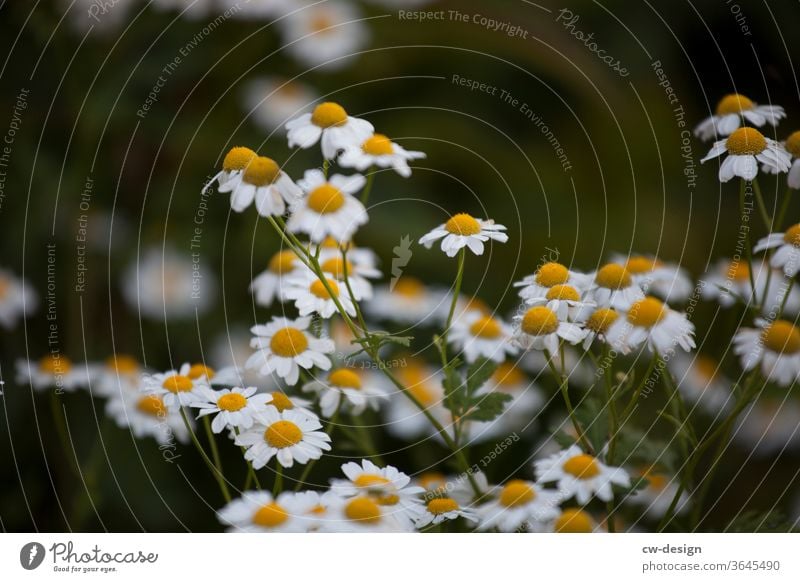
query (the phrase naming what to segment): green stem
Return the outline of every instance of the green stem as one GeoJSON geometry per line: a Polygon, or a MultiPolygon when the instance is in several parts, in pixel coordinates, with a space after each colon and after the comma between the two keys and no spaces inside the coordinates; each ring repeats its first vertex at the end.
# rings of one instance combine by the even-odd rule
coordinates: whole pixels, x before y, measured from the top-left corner
{"type": "MultiPolygon", "coordinates": [[[[757,300],[757,293],[754,278],[752,262],[752,247],[750,233],[750,225],[746,225],[745,237],[746,239],[745,252],[747,260],[748,272],[752,296],[746,302],[746,306],[753,307],[757,300]]],[[[743,220],[745,216],[750,214],[746,212],[746,186],[747,182],[744,180],[740,180],[740,195],[739,199],[740,205],[740,219],[743,220]]]]}
{"type": "Polygon", "coordinates": [[[448,315],[442,336],[442,340],[443,350],[446,350],[447,336],[450,329],[459,297],[463,278],[466,251],[466,247],[462,247],[459,252],[458,259],[458,264],[453,296],[448,315]]]}
{"type": "Polygon", "coordinates": [[[572,405],[568,390],[568,380],[564,370],[564,362],[562,357],[561,362],[562,372],[559,372],[556,368],[552,358],[555,356],[545,349],[545,355],[549,367],[558,385],[568,411],[568,415],[577,434],[578,440],[587,452],[593,452],[593,448],[587,438],[576,416],[575,411],[572,405]]]}
{"type": "Polygon", "coordinates": [[[373,185],[376,172],[374,169],[367,174],[366,184],[361,196],[361,203],[366,206],[367,202],[368,202],[371,191],[373,185]]]}
{"type": "Polygon", "coordinates": [[[786,192],[777,216],[773,229],[779,231],[782,229],[785,216],[788,209],[791,198],[792,193],[792,189],[787,186],[786,192]]]}
{"type": "Polygon", "coordinates": [[[216,480],[219,486],[221,492],[226,502],[231,502],[231,497],[224,477],[211,460],[206,453],[198,439],[189,421],[184,408],[180,406],[180,413],[186,428],[195,447],[216,480]]]}
{"type": "Polygon", "coordinates": [[[757,178],[754,178],[752,183],[756,199],[763,223],[768,233],[771,232],[772,220],[767,210],[757,178]]]}
{"type": "Polygon", "coordinates": [[[280,493],[282,489],[283,479],[283,466],[279,463],[276,457],[276,461],[275,480],[273,485],[272,494],[274,498],[280,493]]]}

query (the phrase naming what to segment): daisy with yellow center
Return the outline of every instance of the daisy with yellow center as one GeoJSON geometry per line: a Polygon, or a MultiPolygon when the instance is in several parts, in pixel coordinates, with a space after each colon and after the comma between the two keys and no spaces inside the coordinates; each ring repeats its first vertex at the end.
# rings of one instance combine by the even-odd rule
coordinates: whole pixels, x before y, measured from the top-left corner
{"type": "Polygon", "coordinates": [[[500,424],[508,431],[508,427],[523,426],[527,424],[544,403],[545,399],[539,386],[532,381],[528,377],[522,370],[520,362],[507,361],[500,364],[483,387],[488,392],[495,391],[507,394],[511,394],[513,398],[507,405],[500,424]]]}
{"type": "Polygon", "coordinates": [[[274,317],[269,324],[255,326],[250,329],[254,336],[251,340],[251,346],[257,351],[246,361],[246,368],[257,369],[262,376],[268,376],[273,373],[282,378],[291,386],[296,384],[299,378],[300,368],[310,369],[316,366],[323,370],[331,369],[331,361],[327,355],[333,352],[335,348],[333,340],[317,338],[307,331],[311,323],[311,318],[303,317],[293,320],[281,317],[274,317]]]}
{"type": "Polygon", "coordinates": [[[504,361],[508,355],[515,355],[518,351],[518,347],[510,342],[513,332],[512,327],[496,316],[482,314],[479,310],[473,310],[460,317],[453,323],[448,336],[448,342],[453,344],[457,350],[461,351],[465,360],[469,363],[475,362],[482,357],[500,363],[504,361]]]}
{"type": "MultiPolygon", "coordinates": [[[[629,504],[643,507],[645,515],[654,520],[659,520],[666,514],[679,488],[679,478],[668,474],[653,467],[649,467],[640,472],[639,476],[645,480],[646,486],[627,496],[624,501],[629,504]]],[[[689,508],[689,495],[683,490],[675,507],[675,514],[681,514],[689,508]]]]}
{"type": "Polygon", "coordinates": [[[624,469],[617,467],[610,467],[606,465],[598,458],[583,452],[576,444],[544,459],[533,462],[537,477],[537,483],[555,483],[564,500],[574,496],[578,504],[585,505],[594,496],[603,501],[610,501],[613,497],[612,486],[630,487],[630,477],[624,469]]]}
{"type": "Polygon", "coordinates": [[[292,467],[294,463],[305,464],[322,456],[323,452],[331,449],[329,435],[324,432],[318,418],[313,413],[291,409],[278,412],[276,408],[271,406],[264,406],[261,410],[254,412],[253,417],[255,422],[251,428],[237,435],[234,442],[239,446],[246,447],[245,459],[251,462],[254,469],[263,468],[274,456],[280,465],[287,468],[292,467]]]}
{"type": "Polygon", "coordinates": [[[794,321],[780,319],[773,321],[759,318],[755,320],[756,328],[740,328],[733,339],[734,351],[740,358],[741,365],[746,370],[750,370],[760,365],[761,371],[766,379],[786,388],[796,382],[800,373],[800,330],[794,321]]]}
{"type": "Polygon", "coordinates": [[[720,166],[719,175],[720,182],[727,182],[737,176],[751,182],[758,175],[758,163],[761,162],[763,168],[770,173],[780,173],[789,171],[791,164],[791,157],[781,144],[765,136],[755,128],[749,127],[742,127],[732,132],[727,138],[716,142],[701,163],[720,156],[725,153],[729,154],[720,166]]]}
{"type": "Polygon", "coordinates": [[[701,353],[689,354],[679,353],[668,362],[672,374],[683,397],[686,401],[703,410],[708,414],[716,418],[722,418],[729,412],[735,401],[731,391],[732,381],[723,374],[721,363],[713,357],[701,353]]]}
{"type": "Polygon", "coordinates": [[[761,397],[746,408],[742,413],[733,434],[733,438],[740,443],[742,447],[755,457],[768,458],[774,458],[779,455],[797,451],[800,444],[800,432],[797,427],[800,426],[800,404],[790,396],[782,397],[761,397]]]}
{"type": "Polygon", "coordinates": [[[222,168],[204,187],[202,191],[204,194],[215,182],[221,187],[234,179],[240,177],[249,162],[257,157],[257,154],[250,148],[242,146],[235,146],[228,151],[223,159],[222,168]]]}
{"type": "Polygon", "coordinates": [[[550,261],[542,264],[538,267],[534,274],[526,276],[520,281],[514,283],[514,287],[520,287],[519,296],[526,301],[545,298],[553,287],[561,287],[563,291],[568,287],[575,289],[579,294],[583,294],[591,285],[591,276],[571,270],[566,266],[557,262],[550,261]]]}
{"type": "Polygon", "coordinates": [[[132,355],[118,354],[108,358],[100,365],[92,366],[91,374],[93,381],[92,392],[104,396],[113,396],[124,390],[138,390],[141,378],[144,371],[139,362],[132,355]]]}
{"type": "Polygon", "coordinates": [[[345,284],[340,282],[324,273],[324,281],[308,270],[304,270],[297,274],[287,278],[284,290],[284,299],[294,302],[300,316],[317,314],[324,319],[328,319],[338,312],[336,299],[349,315],[355,316],[356,310],[345,284]]]}
{"type": "Polygon", "coordinates": [[[254,295],[256,304],[265,307],[270,307],[275,300],[283,301],[283,283],[286,277],[296,274],[304,267],[293,250],[280,250],[271,257],[267,264],[267,268],[253,279],[249,287],[250,292],[254,295]]]}
{"type": "Polygon", "coordinates": [[[527,350],[542,350],[551,355],[559,353],[559,345],[562,340],[570,344],[577,344],[585,338],[588,332],[577,324],[566,321],[560,319],[557,313],[548,307],[541,305],[536,305],[526,309],[523,313],[515,317],[515,329],[514,340],[516,344],[527,350]]]}
{"type": "Polygon", "coordinates": [[[329,372],[326,379],[316,379],[302,387],[304,392],[312,392],[318,395],[320,408],[323,416],[330,419],[341,406],[343,410],[354,416],[362,414],[368,406],[375,410],[379,409],[381,402],[388,400],[388,396],[374,376],[364,371],[346,367],[340,367],[329,372]]]}
{"type": "Polygon", "coordinates": [[[199,389],[210,386],[207,376],[203,374],[192,374],[192,365],[186,362],[177,370],[172,370],[162,373],[146,375],[142,378],[142,391],[160,396],[170,409],[193,405],[197,400],[202,398],[199,389]]]}
{"type": "Polygon", "coordinates": [[[619,318],[619,314],[615,309],[608,307],[602,307],[590,312],[582,314],[585,318],[582,323],[584,327],[588,332],[582,346],[587,350],[591,344],[597,339],[604,341],[606,340],[606,335],[611,326],[619,318]]]}
{"type": "Polygon", "coordinates": [[[197,419],[209,415],[215,415],[211,424],[212,431],[217,434],[228,428],[248,429],[254,424],[253,415],[261,410],[266,406],[268,395],[263,393],[257,393],[257,387],[234,387],[230,389],[214,390],[209,387],[202,387],[197,390],[198,398],[191,406],[199,409],[197,419]]]}
{"type": "Polygon", "coordinates": [[[569,284],[557,284],[547,289],[543,296],[531,298],[526,301],[527,305],[538,306],[544,306],[556,313],[559,319],[573,321],[580,317],[581,314],[593,308],[595,304],[590,296],[584,297],[579,289],[569,284]]]}
{"type": "MultiPolygon", "coordinates": [[[[289,147],[298,147],[306,149],[321,141],[322,152],[324,157],[329,160],[334,159],[340,151],[352,146],[361,145],[374,131],[372,124],[365,120],[349,116],[342,106],[333,102],[324,102],[316,106],[311,113],[305,113],[290,121],[286,125],[289,147]]],[[[297,11],[305,14],[307,10],[297,11]]]]}
{"type": "Polygon", "coordinates": [[[6,270],[0,268],[0,327],[7,329],[13,329],[16,325],[19,318],[34,312],[37,306],[37,296],[33,289],[23,280],[6,270]]]}
{"type": "Polygon", "coordinates": [[[786,116],[783,107],[775,105],[758,105],[746,96],[739,94],[727,94],[717,104],[715,114],[702,121],[694,130],[694,135],[705,141],[717,137],[723,137],[731,134],[741,126],[743,120],[757,127],[761,127],[768,123],[773,126],[777,125],[780,119],[786,116]]]}
{"type": "Polygon", "coordinates": [[[390,167],[403,177],[410,177],[411,171],[408,162],[412,160],[425,158],[427,156],[423,152],[409,151],[392,141],[387,136],[380,134],[373,134],[365,139],[360,145],[352,145],[346,148],[337,161],[342,167],[353,168],[362,172],[372,167],[385,168],[390,167]]]}
{"type": "MultiPolygon", "coordinates": [[[[788,174],[787,181],[788,187],[795,190],[800,189],[800,131],[795,131],[787,137],[783,144],[785,148],[792,157],[793,161],[788,174]]],[[[764,168],[764,170],[769,172],[769,167],[764,168]]]]}
{"type": "Polygon", "coordinates": [[[86,364],[74,364],[68,357],[56,352],[46,355],[36,362],[25,360],[18,360],[16,364],[17,372],[17,383],[21,385],[30,384],[35,390],[41,390],[53,388],[59,391],[71,392],[81,388],[88,388],[91,375],[86,364]]]}
{"type": "Polygon", "coordinates": [[[389,284],[376,288],[373,298],[363,306],[367,314],[375,318],[408,325],[439,325],[447,316],[446,312],[449,308],[448,291],[438,286],[429,286],[413,276],[404,274],[389,284]]]}
{"type": "MultiPolygon", "coordinates": [[[[106,413],[121,428],[128,429],[135,438],[140,439],[152,437],[161,445],[173,444],[177,441],[186,444],[189,440],[189,433],[178,408],[167,406],[162,396],[151,393],[146,393],[136,390],[118,390],[114,393],[110,394],[105,406],[106,413]]],[[[193,424],[190,418],[190,426],[193,424]]]]}
{"type": "Polygon", "coordinates": [[[313,169],[306,171],[303,179],[297,182],[307,195],[291,206],[291,215],[286,225],[290,232],[307,234],[313,243],[319,243],[329,237],[338,242],[348,242],[359,227],[368,221],[368,215],[362,203],[353,195],[365,185],[365,178],[359,174],[348,176],[336,174],[327,179],[321,170],[313,169]]]}
{"type": "Polygon", "coordinates": [[[222,193],[231,192],[231,208],[236,212],[242,212],[254,202],[257,212],[262,216],[281,216],[285,213],[287,206],[293,204],[302,197],[302,190],[279,166],[272,158],[257,156],[249,162],[242,173],[219,187],[218,191],[222,193]]]}
{"type": "Polygon", "coordinates": [[[502,532],[513,532],[524,528],[530,531],[540,530],[544,524],[556,518],[559,513],[558,505],[561,499],[557,492],[544,489],[536,483],[519,479],[513,479],[494,489],[494,499],[476,508],[480,523],[478,529],[485,530],[495,528],[502,532]]]}
{"type": "Polygon", "coordinates": [[[644,298],[644,293],[630,272],[625,266],[615,263],[607,263],[598,269],[593,276],[593,284],[588,294],[589,300],[600,307],[611,307],[617,309],[627,309],[634,302],[644,298]]]}
{"type": "Polygon", "coordinates": [[[753,262],[752,279],[754,284],[751,284],[751,273],[745,258],[734,260],[722,259],[717,261],[702,278],[701,295],[704,300],[715,300],[723,307],[730,307],[739,302],[750,305],[762,305],[764,314],[783,305],[783,313],[795,315],[800,311],[800,289],[795,285],[789,285],[782,272],[769,266],[765,258],[753,262]]]}
{"type": "Polygon", "coordinates": [[[694,289],[694,284],[687,271],[678,265],[665,262],[653,256],[637,254],[629,255],[616,254],[612,256],[611,262],[623,266],[631,276],[634,282],[646,293],[653,294],[670,303],[682,303],[690,297],[694,289]]]}
{"type": "Polygon", "coordinates": [[[770,259],[770,265],[776,269],[781,269],[786,277],[793,278],[800,270],[800,223],[791,226],[783,232],[773,233],[759,240],[753,249],[754,254],[770,249],[775,249],[770,259]]]}
{"type": "Polygon", "coordinates": [[[312,500],[302,493],[284,492],[279,494],[276,499],[267,491],[244,491],[240,498],[233,500],[217,512],[217,516],[221,523],[229,527],[228,532],[261,533],[265,532],[276,533],[298,533],[308,531],[312,521],[303,517],[309,512],[312,500]]]}
{"type": "Polygon", "coordinates": [[[439,226],[420,238],[419,243],[429,250],[435,242],[441,239],[441,249],[449,257],[454,257],[462,248],[467,247],[476,255],[482,255],[484,251],[484,243],[491,240],[503,243],[507,242],[509,236],[504,233],[506,227],[496,223],[492,220],[477,219],[466,213],[460,213],[449,218],[447,222],[439,226]]]}
{"type": "Polygon", "coordinates": [[[346,289],[345,278],[346,277],[356,301],[372,299],[373,293],[373,287],[369,279],[381,278],[382,272],[375,267],[376,260],[374,253],[368,249],[353,248],[353,244],[349,246],[346,259],[343,258],[338,246],[332,249],[323,246],[319,259],[321,270],[333,279],[342,287],[346,289]]]}
{"type": "MultiPolygon", "coordinates": [[[[302,81],[289,79],[277,76],[269,76],[252,79],[246,83],[242,95],[242,104],[249,117],[265,131],[272,132],[281,128],[287,121],[300,113],[308,111],[310,104],[317,100],[318,96],[312,87],[302,81]]],[[[242,14],[245,10],[245,6],[254,6],[253,2],[242,4],[240,10],[235,14],[242,14]]],[[[271,6],[272,2],[260,2],[257,6],[271,6]]]]}
{"type": "Polygon", "coordinates": [[[656,297],[648,296],[632,304],[622,317],[618,317],[606,332],[606,341],[618,351],[628,353],[646,343],[649,350],[664,356],[671,356],[678,347],[688,352],[695,347],[694,335],[695,327],[684,314],[673,310],[656,297]]]}
{"type": "Polygon", "coordinates": [[[279,389],[274,391],[265,393],[266,399],[266,405],[274,407],[278,412],[282,412],[286,410],[295,410],[304,413],[314,414],[310,411],[311,406],[311,402],[303,398],[288,395],[279,389]]]}
{"type": "Polygon", "coordinates": [[[399,513],[397,507],[381,504],[376,498],[366,495],[361,495],[345,497],[337,495],[331,491],[328,495],[325,515],[319,519],[320,525],[319,531],[331,533],[349,533],[408,532],[412,531],[413,522],[399,513]]]}
{"type": "Polygon", "coordinates": [[[471,509],[462,507],[456,500],[449,497],[433,497],[425,501],[425,506],[424,513],[416,520],[415,525],[417,529],[421,529],[431,525],[437,525],[445,521],[454,520],[461,517],[469,521],[476,522],[478,521],[477,513],[471,509]]]}
{"type": "Polygon", "coordinates": [[[595,530],[597,526],[591,515],[587,512],[577,508],[567,508],[553,521],[551,531],[555,533],[591,533],[595,530]]]}

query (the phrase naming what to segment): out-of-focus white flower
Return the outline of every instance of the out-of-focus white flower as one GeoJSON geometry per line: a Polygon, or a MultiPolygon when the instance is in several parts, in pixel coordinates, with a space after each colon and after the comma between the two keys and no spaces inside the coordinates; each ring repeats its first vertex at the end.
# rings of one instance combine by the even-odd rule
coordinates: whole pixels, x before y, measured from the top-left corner
{"type": "Polygon", "coordinates": [[[404,275],[394,281],[394,285],[376,288],[373,298],[364,305],[364,310],[371,316],[380,319],[394,321],[402,324],[427,325],[432,325],[440,323],[442,311],[449,308],[449,304],[446,291],[438,288],[431,288],[415,277],[404,275]]]}
{"type": "Polygon", "coordinates": [[[11,329],[15,327],[20,317],[24,317],[34,312],[38,303],[37,295],[31,286],[24,280],[16,277],[10,272],[4,269],[0,269],[0,326],[7,329],[11,329]]]}
{"type": "Polygon", "coordinates": [[[324,281],[308,269],[287,278],[283,293],[286,300],[293,300],[300,316],[316,314],[325,319],[332,317],[338,310],[335,300],[339,302],[346,313],[352,316],[356,315],[355,307],[344,285],[340,285],[335,279],[325,276],[324,281]]]}
{"type": "Polygon", "coordinates": [[[598,525],[589,513],[578,508],[565,508],[555,520],[544,531],[556,533],[592,533],[598,530],[598,525]]]}
{"type": "Polygon", "coordinates": [[[175,439],[183,444],[189,441],[189,433],[185,423],[178,409],[168,407],[159,395],[132,391],[124,391],[113,396],[106,402],[106,412],[116,423],[120,428],[129,428],[135,438],[153,437],[160,445],[174,444],[175,439]]]}
{"type": "Polygon", "coordinates": [[[476,310],[472,310],[454,322],[448,334],[448,342],[454,344],[457,350],[462,351],[465,359],[469,364],[481,358],[486,358],[499,363],[503,362],[507,356],[517,354],[518,348],[510,342],[514,329],[499,318],[483,314],[476,310]]]}
{"type": "Polygon", "coordinates": [[[756,127],[760,127],[768,123],[773,126],[777,125],[780,119],[786,116],[783,107],[775,105],[759,105],[743,95],[737,94],[730,94],[723,97],[718,103],[715,114],[702,121],[694,130],[694,135],[703,140],[707,140],[717,137],[727,136],[739,129],[742,124],[742,118],[756,127]]]}
{"type": "Polygon", "coordinates": [[[101,396],[113,396],[126,391],[138,391],[141,385],[141,377],[148,372],[133,356],[118,354],[108,358],[101,364],[93,366],[91,370],[92,381],[91,386],[93,394],[101,396]]]}
{"type": "Polygon", "coordinates": [[[795,276],[800,270],[800,223],[791,226],[784,232],[772,233],[758,241],[753,250],[754,253],[758,253],[768,249],[776,249],[770,260],[770,264],[773,268],[782,269],[785,276],[790,278],[795,276]]]}
{"type": "Polygon", "coordinates": [[[639,255],[632,255],[628,256],[617,254],[612,257],[612,262],[622,265],[632,277],[634,281],[645,292],[659,297],[668,303],[682,303],[689,298],[693,290],[693,283],[686,270],[675,264],[665,262],[651,256],[639,255]]]}
{"type": "Polygon", "coordinates": [[[783,313],[793,315],[800,313],[800,290],[795,286],[790,286],[780,270],[768,268],[765,261],[755,264],[752,276],[753,285],[751,285],[750,269],[743,259],[731,261],[722,258],[701,279],[701,297],[706,300],[717,300],[722,307],[729,307],[735,304],[738,300],[749,305],[762,305],[762,313],[769,313],[783,306],[783,313]]]}
{"type": "MultiPolygon", "coordinates": [[[[251,80],[246,84],[242,96],[244,106],[258,125],[267,131],[271,132],[284,126],[288,120],[307,111],[313,102],[317,100],[317,95],[310,86],[300,81],[270,76],[251,80]]],[[[253,4],[252,0],[247,5],[253,4]]],[[[238,2],[241,0],[232,0],[238,2]]]]}
{"type": "Polygon", "coordinates": [[[729,411],[736,399],[731,392],[732,381],[725,377],[721,369],[721,363],[709,356],[701,353],[691,354],[677,353],[669,362],[669,366],[679,390],[686,401],[695,404],[715,418],[722,419],[729,411]]]}
{"type": "Polygon", "coordinates": [[[608,263],[596,271],[593,276],[594,283],[588,293],[588,299],[599,307],[612,307],[616,309],[627,309],[635,302],[644,298],[644,293],[631,274],[625,267],[616,263],[608,263]]]}
{"type": "Polygon", "coordinates": [[[514,341],[524,349],[545,350],[550,354],[556,354],[561,340],[571,344],[577,344],[586,337],[587,331],[576,324],[560,320],[556,312],[546,306],[536,306],[528,308],[523,314],[515,316],[515,330],[514,341]]]}
{"type": "Polygon", "coordinates": [[[17,383],[23,385],[30,385],[37,390],[42,390],[50,388],[71,392],[88,386],[90,379],[90,373],[89,368],[86,364],[74,365],[70,359],[58,353],[52,353],[43,357],[37,362],[22,360],[17,361],[17,383]]]}
{"type": "Polygon", "coordinates": [[[303,386],[303,391],[317,393],[320,399],[319,403],[323,417],[331,418],[343,403],[347,406],[343,409],[353,415],[360,415],[368,406],[375,410],[379,409],[380,403],[387,400],[388,396],[380,384],[373,376],[351,368],[338,368],[333,370],[323,379],[317,379],[303,386]]]}
{"type": "MultiPolygon", "coordinates": [[[[670,507],[679,487],[679,478],[649,468],[640,475],[646,480],[647,486],[626,497],[625,502],[634,505],[643,506],[645,513],[652,519],[659,519],[663,517],[670,507]]],[[[689,509],[689,495],[684,491],[680,496],[674,510],[677,515],[689,509]]]]}
{"type": "Polygon", "coordinates": [[[590,287],[593,281],[591,275],[589,275],[568,269],[565,265],[557,262],[546,262],[538,267],[534,274],[524,277],[521,281],[513,283],[515,287],[520,287],[519,296],[526,301],[545,297],[551,288],[558,285],[569,285],[582,293],[590,287]]]}
{"type": "Polygon", "coordinates": [[[228,526],[230,532],[269,533],[296,533],[308,531],[313,522],[308,515],[314,508],[314,498],[308,496],[304,493],[285,492],[281,493],[275,498],[267,491],[247,491],[242,493],[241,497],[230,502],[217,513],[219,521],[228,526]]]}
{"type": "Polygon", "coordinates": [[[277,252],[271,257],[267,269],[255,277],[251,283],[249,289],[254,294],[256,303],[261,306],[270,307],[275,299],[282,301],[286,278],[301,272],[304,267],[293,250],[283,250],[277,252]]]}
{"type": "Polygon", "coordinates": [[[532,482],[516,479],[510,481],[496,491],[496,498],[478,507],[477,512],[480,522],[478,529],[483,530],[495,528],[503,532],[512,532],[517,530],[521,527],[531,527],[535,530],[538,525],[553,520],[558,516],[561,497],[558,492],[547,490],[532,482]]]}
{"type": "Polygon", "coordinates": [[[750,453],[760,456],[787,454],[800,448],[800,405],[790,395],[783,399],[771,398],[762,398],[752,404],[741,413],[733,433],[733,438],[750,453]]]}
{"type": "Polygon", "coordinates": [[[756,328],[740,328],[733,337],[734,351],[740,358],[741,364],[744,370],[750,370],[758,366],[766,379],[774,382],[781,386],[789,386],[796,382],[800,373],[800,331],[793,322],[781,319],[770,322],[760,318],[755,320],[756,328]]]}

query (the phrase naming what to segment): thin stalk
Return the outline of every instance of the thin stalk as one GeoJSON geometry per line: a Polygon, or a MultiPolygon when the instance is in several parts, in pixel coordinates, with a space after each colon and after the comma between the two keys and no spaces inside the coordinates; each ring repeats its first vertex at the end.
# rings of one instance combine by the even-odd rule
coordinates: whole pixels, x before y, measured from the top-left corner
{"type": "Polygon", "coordinates": [[[758,180],[754,177],[752,183],[756,199],[763,223],[768,233],[771,231],[772,221],[766,207],[758,180]]]}
{"type": "Polygon", "coordinates": [[[276,457],[276,461],[275,480],[273,486],[272,493],[273,497],[277,496],[281,492],[282,488],[283,480],[283,466],[279,463],[276,457]]]}
{"type": "Polygon", "coordinates": [[[593,448],[586,437],[584,432],[575,414],[568,391],[568,383],[566,375],[564,372],[564,366],[563,357],[561,362],[562,368],[561,373],[557,370],[552,360],[553,356],[549,351],[545,350],[545,355],[547,359],[548,365],[558,385],[565,402],[570,420],[577,434],[579,441],[587,452],[592,452],[593,448]]]}
{"type": "Polygon", "coordinates": [[[372,169],[367,175],[365,188],[362,192],[361,199],[361,203],[366,206],[367,202],[368,202],[372,187],[374,182],[376,171],[372,169]]]}
{"type": "Polygon", "coordinates": [[[189,421],[184,408],[181,405],[180,410],[181,416],[189,434],[193,444],[213,475],[217,482],[221,492],[226,502],[231,502],[231,497],[223,475],[216,467],[206,453],[198,439],[189,421]]]}

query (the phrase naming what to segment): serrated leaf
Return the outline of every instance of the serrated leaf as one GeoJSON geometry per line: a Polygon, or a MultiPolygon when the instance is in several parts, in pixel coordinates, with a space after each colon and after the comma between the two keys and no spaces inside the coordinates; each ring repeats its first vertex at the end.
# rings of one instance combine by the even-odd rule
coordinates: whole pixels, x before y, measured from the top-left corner
{"type": "Polygon", "coordinates": [[[489,379],[497,369],[498,365],[496,362],[486,359],[478,359],[468,367],[467,374],[467,390],[470,396],[474,395],[489,379]]]}
{"type": "Polygon", "coordinates": [[[485,422],[491,421],[498,417],[505,409],[506,403],[513,399],[511,395],[497,392],[493,392],[476,398],[471,401],[470,406],[464,417],[466,419],[485,422]]]}
{"type": "Polygon", "coordinates": [[[607,413],[603,410],[604,405],[598,398],[586,397],[579,404],[575,411],[575,415],[589,442],[596,451],[602,450],[605,445],[608,435],[608,420],[607,413]]]}

